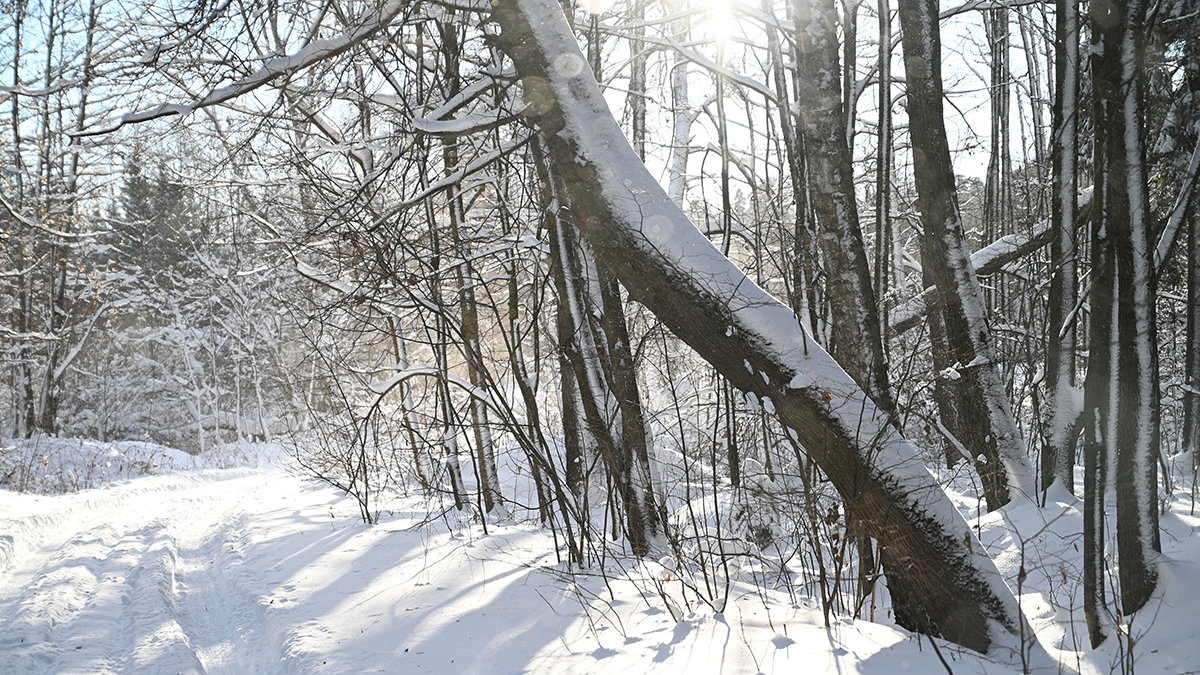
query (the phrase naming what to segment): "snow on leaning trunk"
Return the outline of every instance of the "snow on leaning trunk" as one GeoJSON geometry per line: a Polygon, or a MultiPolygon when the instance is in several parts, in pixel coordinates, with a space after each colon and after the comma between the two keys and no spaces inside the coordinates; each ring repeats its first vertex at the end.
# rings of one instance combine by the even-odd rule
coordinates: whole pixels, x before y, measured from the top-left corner
{"type": "Polygon", "coordinates": [[[830,478],[844,498],[854,502],[870,534],[880,540],[901,563],[906,583],[917,593],[931,625],[945,638],[1015,664],[1032,654],[1034,665],[1051,667],[1049,659],[1033,639],[1016,600],[964,520],[927,471],[915,448],[886,423],[886,418],[832,358],[804,334],[793,312],[754,284],[706,239],[655,181],[629,145],[607,107],[558,4],[552,0],[500,0],[492,6],[503,31],[499,42],[518,67],[528,114],[541,130],[569,191],[570,207],[562,226],[577,226],[634,297],[740,389],[771,400],[782,423],[830,478]]]}

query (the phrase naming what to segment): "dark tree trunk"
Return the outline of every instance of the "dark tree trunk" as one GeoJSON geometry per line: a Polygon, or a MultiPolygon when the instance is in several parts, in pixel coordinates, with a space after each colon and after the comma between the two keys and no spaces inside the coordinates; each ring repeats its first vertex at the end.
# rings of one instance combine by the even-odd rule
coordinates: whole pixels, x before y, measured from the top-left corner
{"type": "MultiPolygon", "coordinates": [[[[1091,3],[1093,89],[1095,93],[1095,128],[1096,176],[1093,236],[1103,248],[1100,273],[1093,271],[1093,290],[1112,287],[1112,315],[1099,317],[1108,321],[1107,331],[1091,334],[1091,348],[1095,355],[1099,339],[1108,338],[1115,351],[1106,361],[1107,392],[1094,377],[1098,390],[1085,400],[1086,407],[1109,417],[1094,425],[1107,433],[1103,440],[1107,457],[1116,456],[1117,538],[1122,612],[1127,616],[1143,606],[1156,586],[1157,574],[1154,562],[1161,548],[1158,529],[1157,478],[1159,443],[1159,407],[1154,265],[1143,130],[1143,62],[1145,42],[1145,3],[1138,1],[1123,3],[1103,1],[1091,3]]],[[[1094,355],[1089,366],[1088,383],[1094,382],[1090,369],[1096,365],[1094,355]]]]}
{"type": "MultiPolygon", "coordinates": [[[[594,258],[586,241],[581,239],[576,228],[586,230],[584,222],[578,225],[559,219],[551,232],[556,258],[554,269],[559,308],[560,349],[569,368],[570,382],[564,386],[564,396],[572,392],[575,418],[581,443],[568,445],[569,477],[573,466],[591,461],[585,449],[594,448],[599,454],[616,497],[612,504],[615,512],[623,510],[625,533],[636,556],[650,553],[650,539],[659,529],[649,473],[649,464],[644,424],[625,322],[615,278],[594,258]],[[614,355],[610,348],[616,344],[622,355],[614,355]],[[599,296],[601,304],[596,306],[593,299],[599,296]]],[[[549,156],[549,177],[559,199],[573,203],[571,192],[563,187],[571,179],[561,175],[561,164],[549,156]]],[[[586,480],[586,475],[577,474],[571,478],[586,480]]]]}
{"type": "MultiPolygon", "coordinates": [[[[809,204],[805,161],[799,132],[795,128],[793,112],[787,102],[798,98],[790,91],[783,50],[774,26],[767,24],[766,29],[776,96],[781,103],[777,105],[781,134],[781,139],[788,168],[789,182],[793,198],[793,234],[789,304],[798,316],[805,317],[811,327],[817,326],[815,285],[814,234],[812,225],[809,221],[809,204]]],[[[763,12],[770,12],[769,8],[764,5],[763,12]]],[[[790,71],[794,77],[796,72],[794,68],[790,71]]]]}
{"type": "MultiPolygon", "coordinates": [[[[930,359],[934,370],[933,395],[940,427],[936,430],[943,440],[943,452],[947,468],[951,468],[967,457],[968,452],[960,440],[964,433],[957,406],[958,400],[949,378],[944,375],[953,364],[950,355],[942,313],[937,303],[937,294],[930,294],[926,296],[930,353],[930,359]]],[[[923,271],[923,281],[927,284],[931,283],[926,276],[923,271]]]]}
{"type": "MultiPolygon", "coordinates": [[[[1103,216],[1093,215],[1090,252],[1091,274],[1088,369],[1085,381],[1084,500],[1083,554],[1084,562],[1084,610],[1092,647],[1098,646],[1106,637],[1103,630],[1105,611],[1105,567],[1103,555],[1105,524],[1104,498],[1107,468],[1107,439],[1115,435],[1111,425],[1113,401],[1112,377],[1116,370],[1112,336],[1114,325],[1115,262],[1111,239],[1103,235],[1103,216]]],[[[1093,214],[1103,212],[1102,187],[1098,177],[1093,214]]],[[[1095,149],[1096,166],[1103,166],[1104,152],[1098,143],[1095,149]]]]}
{"type": "MultiPolygon", "coordinates": [[[[652,482],[652,471],[650,463],[647,432],[634,359],[620,287],[617,278],[597,261],[603,312],[601,327],[607,342],[607,375],[612,393],[616,400],[620,417],[620,450],[627,475],[622,478],[628,498],[641,501],[639,527],[642,531],[634,540],[659,534],[658,509],[652,482]]],[[[634,527],[632,520],[628,526],[634,527]]]]}
{"type": "Polygon", "coordinates": [[[959,418],[962,422],[958,439],[975,460],[989,510],[1007,504],[1016,493],[1034,494],[1033,475],[1019,437],[993,351],[982,292],[971,263],[957,201],[953,170],[944,123],[938,7],[936,0],[904,0],[899,3],[908,90],[909,118],[922,122],[910,125],[918,203],[923,228],[922,247],[923,266],[937,289],[953,371],[946,373],[949,385],[954,389],[959,418]]]}
{"type": "Polygon", "coordinates": [[[1200,251],[1200,217],[1194,216],[1190,220],[1188,238],[1187,284],[1188,290],[1186,336],[1185,387],[1183,399],[1184,415],[1182,450],[1191,454],[1194,467],[1200,467],[1200,334],[1200,251]]]}
{"type": "Polygon", "coordinates": [[[1079,412],[1074,404],[1076,383],[1075,340],[1074,314],[1078,295],[1077,285],[1076,216],[1077,209],[1076,160],[1078,151],[1077,120],[1079,18],[1077,0],[1056,0],[1055,77],[1056,96],[1053,111],[1052,171],[1051,250],[1052,279],[1049,291],[1046,372],[1049,427],[1045,436],[1041,468],[1041,488],[1046,491],[1056,479],[1069,491],[1074,491],[1073,477],[1079,412]]]}
{"type": "Polygon", "coordinates": [[[894,408],[884,360],[878,310],[860,227],[850,150],[846,134],[847,115],[842,105],[840,80],[828,75],[840,72],[836,6],[833,0],[814,0],[794,4],[798,59],[800,125],[804,132],[804,146],[812,208],[820,233],[818,238],[826,270],[826,282],[831,314],[830,351],[837,361],[884,411],[892,412],[894,408]]]}
{"type": "Polygon", "coordinates": [[[891,303],[888,299],[895,262],[892,257],[893,238],[891,212],[891,181],[893,162],[892,136],[892,31],[891,11],[888,0],[880,0],[878,9],[879,35],[879,59],[878,70],[879,76],[876,184],[875,205],[876,209],[875,266],[874,270],[876,299],[879,303],[880,333],[883,339],[884,358],[886,363],[888,349],[886,337],[889,333],[888,321],[891,303]]]}
{"type": "MultiPolygon", "coordinates": [[[[990,58],[991,126],[990,154],[985,183],[983,223],[983,241],[993,241],[1008,234],[1012,226],[1012,193],[1010,124],[1011,94],[1009,9],[1004,6],[984,11],[984,23],[989,44],[990,58]]],[[[989,307],[995,307],[1003,303],[1002,298],[990,297],[989,307]]]]}

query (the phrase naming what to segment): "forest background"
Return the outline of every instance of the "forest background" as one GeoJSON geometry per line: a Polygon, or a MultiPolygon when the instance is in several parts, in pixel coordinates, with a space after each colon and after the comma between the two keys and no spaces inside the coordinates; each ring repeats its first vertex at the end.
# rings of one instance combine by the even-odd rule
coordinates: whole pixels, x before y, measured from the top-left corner
{"type": "Polygon", "coordinates": [[[156,441],[199,454],[245,438],[288,443],[307,472],[350,494],[371,523],[388,493],[418,487],[485,523],[517,516],[540,519],[572,565],[591,566],[613,552],[674,558],[708,580],[735,554],[793,559],[828,616],[870,613],[881,592],[899,624],[1017,660],[1030,658],[1023,618],[962,519],[1063,488],[1083,497],[1079,575],[1090,641],[1097,646],[1147,601],[1157,584],[1158,516],[1179,480],[1194,482],[1200,433],[1200,236],[1195,225],[1200,28],[1195,2],[966,2],[643,3],[567,6],[544,2],[157,3],[52,0],[10,3],[3,17],[0,141],[5,149],[0,256],[0,436],[11,437],[1,477],[11,489],[72,488],[72,477],[37,472],[41,436],[156,441]],[[497,478],[510,472],[529,477],[537,503],[518,503],[497,478]],[[964,153],[987,160],[981,178],[955,176],[953,160],[964,153]],[[961,514],[937,486],[940,480],[977,497],[961,514]]]}

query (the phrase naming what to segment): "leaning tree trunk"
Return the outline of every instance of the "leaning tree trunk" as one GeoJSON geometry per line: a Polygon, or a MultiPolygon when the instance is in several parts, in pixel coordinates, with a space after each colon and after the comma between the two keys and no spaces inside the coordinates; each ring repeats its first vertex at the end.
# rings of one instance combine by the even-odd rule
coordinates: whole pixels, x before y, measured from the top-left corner
{"type": "Polygon", "coordinates": [[[923,266],[937,287],[951,359],[957,367],[946,373],[956,392],[958,414],[963,422],[958,439],[975,459],[989,509],[997,508],[1012,500],[1014,492],[1034,495],[1033,475],[1019,436],[994,355],[982,292],[971,262],[955,191],[955,178],[943,119],[940,41],[937,0],[903,0],[899,3],[910,119],[921,123],[910,125],[918,203],[923,226],[922,251],[923,266]]]}
{"type": "Polygon", "coordinates": [[[516,65],[531,120],[540,128],[571,197],[571,223],[582,230],[595,251],[639,301],[739,389],[770,400],[783,425],[821,467],[844,498],[854,502],[868,532],[886,544],[899,563],[895,568],[924,606],[924,627],[965,646],[1018,663],[1024,647],[1019,636],[1030,635],[1014,597],[965,522],[927,471],[918,453],[891,425],[860,387],[801,328],[791,310],[760,289],[710,243],[665,193],[629,146],[584,62],[574,36],[555,0],[500,0],[492,7],[502,29],[501,44],[516,65]]]}

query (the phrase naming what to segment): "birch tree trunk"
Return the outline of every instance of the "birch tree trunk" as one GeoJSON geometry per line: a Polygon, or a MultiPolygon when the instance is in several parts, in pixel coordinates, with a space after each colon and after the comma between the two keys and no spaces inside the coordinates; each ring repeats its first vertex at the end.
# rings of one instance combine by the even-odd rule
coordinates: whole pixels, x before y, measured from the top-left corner
{"type": "MultiPolygon", "coordinates": [[[[924,606],[923,627],[958,643],[1016,664],[1022,658],[1021,635],[1030,635],[1013,596],[959,514],[928,473],[915,450],[887,422],[886,416],[824,350],[804,334],[792,311],[764,292],[715,249],[657,184],[629,146],[584,62],[573,34],[555,0],[501,0],[492,7],[502,28],[500,43],[515,63],[531,119],[542,133],[571,199],[570,223],[582,229],[597,257],[606,263],[636,298],[739,389],[771,401],[782,423],[824,471],[846,500],[853,500],[870,534],[885,543],[899,564],[894,567],[924,606]]],[[[1046,660],[1035,644],[1035,662],[1046,660]]]]}
{"type": "MultiPolygon", "coordinates": [[[[668,193],[673,201],[682,206],[685,192],[688,160],[690,150],[691,126],[694,116],[689,106],[688,93],[688,59],[677,49],[674,54],[670,70],[671,103],[673,111],[672,117],[673,121],[671,149],[668,167],[669,173],[669,182],[668,193]]],[[[688,18],[677,19],[674,25],[677,40],[685,42],[688,32],[688,18]]],[[[673,14],[680,3],[676,0],[668,5],[673,14]]],[[[772,34],[774,28],[767,28],[772,34]]]]}
{"type": "Polygon", "coordinates": [[[944,123],[938,7],[936,0],[902,0],[899,5],[908,93],[909,118],[921,122],[910,125],[918,203],[923,228],[922,247],[923,267],[936,285],[953,367],[945,373],[955,391],[958,414],[963,423],[958,439],[975,460],[989,510],[1006,504],[1017,494],[1034,495],[1033,473],[1019,436],[994,354],[983,296],[970,257],[957,200],[953,170],[944,123]]]}

